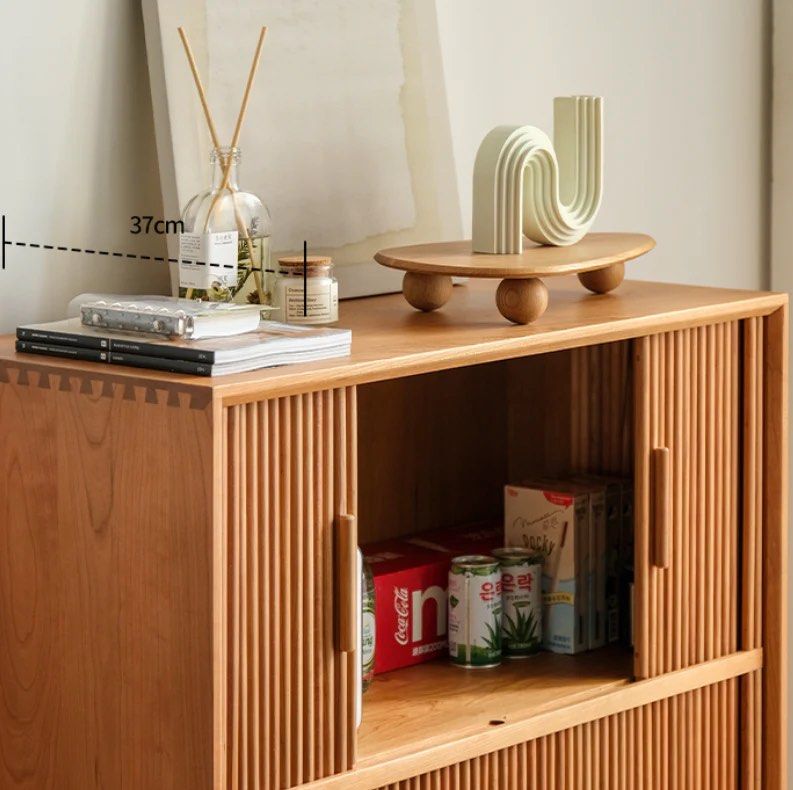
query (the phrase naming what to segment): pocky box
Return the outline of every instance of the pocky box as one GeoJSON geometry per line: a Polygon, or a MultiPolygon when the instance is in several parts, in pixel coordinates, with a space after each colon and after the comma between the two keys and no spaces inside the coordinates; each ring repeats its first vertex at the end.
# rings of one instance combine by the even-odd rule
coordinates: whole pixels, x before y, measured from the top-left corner
{"type": "Polygon", "coordinates": [[[623,537],[623,512],[627,502],[623,504],[623,489],[629,497],[630,482],[618,477],[603,475],[584,475],[579,478],[584,482],[602,486],[605,498],[605,579],[606,617],[605,638],[607,643],[619,642],[623,627],[623,619],[627,616],[625,607],[620,590],[622,582],[621,575],[624,564],[622,543],[623,537]]]}
{"type": "Polygon", "coordinates": [[[568,491],[569,486],[544,482],[539,484],[509,485],[505,487],[505,538],[507,545],[524,547],[544,555],[542,587],[543,591],[543,646],[558,653],[577,653],[588,649],[590,624],[589,605],[590,502],[588,493],[580,490],[568,491]]]}
{"type": "Polygon", "coordinates": [[[561,484],[563,489],[578,496],[588,496],[589,527],[588,532],[587,579],[589,597],[588,602],[588,648],[593,649],[605,646],[606,608],[606,557],[605,491],[603,485],[571,482],[567,484],[561,484]]]}

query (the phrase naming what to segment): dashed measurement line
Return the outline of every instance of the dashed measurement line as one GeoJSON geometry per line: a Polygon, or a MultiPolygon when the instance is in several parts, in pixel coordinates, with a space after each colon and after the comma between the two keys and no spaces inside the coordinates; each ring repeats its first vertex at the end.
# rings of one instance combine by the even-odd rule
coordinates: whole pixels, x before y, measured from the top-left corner
{"type": "Polygon", "coordinates": [[[53,250],[104,256],[109,256],[127,259],[174,263],[184,263],[215,268],[235,269],[234,264],[222,264],[190,259],[183,259],[122,252],[60,246],[29,242],[5,240],[5,217],[2,217],[2,268],[5,269],[5,247],[10,245],[40,249],[53,250]]]}
{"type": "MultiPolygon", "coordinates": [[[[133,260],[150,261],[161,263],[176,263],[193,264],[197,266],[206,266],[213,268],[234,269],[238,267],[233,264],[223,264],[190,259],[183,259],[161,256],[157,256],[116,251],[100,250],[30,242],[7,240],[6,235],[6,216],[2,214],[1,235],[1,248],[2,262],[1,269],[6,270],[6,247],[12,246],[26,248],[41,249],[95,255],[133,260]]],[[[261,270],[267,273],[274,273],[274,270],[268,268],[261,270]]]]}

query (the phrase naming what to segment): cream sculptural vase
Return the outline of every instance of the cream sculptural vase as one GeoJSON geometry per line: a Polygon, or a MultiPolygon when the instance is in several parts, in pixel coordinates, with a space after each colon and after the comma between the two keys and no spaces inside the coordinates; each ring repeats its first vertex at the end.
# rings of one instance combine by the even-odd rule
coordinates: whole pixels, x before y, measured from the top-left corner
{"type": "Polygon", "coordinates": [[[576,96],[554,99],[554,143],[543,131],[531,126],[498,126],[483,139],[475,161],[473,181],[473,239],[469,240],[413,245],[380,250],[374,257],[381,265],[405,271],[402,291],[408,303],[426,313],[440,308],[451,298],[453,277],[501,279],[494,298],[500,314],[516,324],[529,324],[542,317],[550,299],[544,278],[575,274],[588,290],[601,295],[616,289],[624,278],[624,264],[653,249],[654,239],[642,233],[588,233],[601,204],[603,175],[603,98],[576,96]]]}
{"type": "Polygon", "coordinates": [[[554,142],[539,128],[531,126],[497,126],[485,137],[479,148],[475,162],[473,182],[473,250],[480,253],[517,254],[523,251],[523,235],[538,243],[556,246],[568,246],[580,241],[591,226],[599,209],[602,195],[603,119],[603,101],[601,97],[574,96],[555,98],[554,103],[554,142]]]}

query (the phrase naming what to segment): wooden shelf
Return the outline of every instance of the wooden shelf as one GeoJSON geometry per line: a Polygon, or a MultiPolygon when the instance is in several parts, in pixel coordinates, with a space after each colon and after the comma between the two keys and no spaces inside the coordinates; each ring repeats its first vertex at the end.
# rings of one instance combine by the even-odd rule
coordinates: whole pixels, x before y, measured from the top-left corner
{"type": "Polygon", "coordinates": [[[359,766],[361,767],[487,732],[504,723],[514,723],[541,713],[603,694],[629,683],[632,671],[632,652],[616,645],[571,657],[543,652],[529,659],[504,662],[500,667],[488,670],[465,670],[441,660],[384,674],[378,677],[364,696],[363,719],[359,734],[359,766]]]}
{"type": "Polygon", "coordinates": [[[528,326],[509,325],[492,309],[496,283],[476,280],[455,288],[452,298],[442,311],[426,314],[411,309],[400,294],[342,301],[338,326],[353,330],[352,354],[348,357],[210,378],[16,353],[12,335],[0,336],[0,381],[4,380],[6,368],[24,366],[26,370],[98,378],[118,384],[183,392],[195,397],[220,398],[226,405],[310,390],[317,387],[338,387],[523,356],[627,338],[716,321],[770,313],[786,303],[785,295],[632,281],[625,281],[615,293],[595,297],[585,292],[574,278],[560,277],[549,284],[553,306],[535,323],[528,326]]]}

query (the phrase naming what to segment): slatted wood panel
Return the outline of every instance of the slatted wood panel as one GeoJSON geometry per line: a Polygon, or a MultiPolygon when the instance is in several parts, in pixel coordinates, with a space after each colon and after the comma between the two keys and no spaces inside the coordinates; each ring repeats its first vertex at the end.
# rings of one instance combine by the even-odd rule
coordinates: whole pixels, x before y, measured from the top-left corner
{"type": "Polygon", "coordinates": [[[223,413],[227,471],[226,525],[224,546],[226,577],[222,586],[225,644],[221,656],[222,704],[218,713],[225,739],[220,775],[229,789],[290,787],[350,768],[355,760],[355,654],[337,651],[336,625],[341,596],[333,555],[339,516],[356,510],[356,388],[345,388],[233,406],[223,413]]]}
{"type": "Polygon", "coordinates": [[[738,759],[737,678],[729,680],[578,726],[393,784],[383,786],[380,790],[553,790],[726,790],[738,787],[738,759]]]}
{"type": "Polygon", "coordinates": [[[763,683],[762,670],[758,670],[740,678],[740,720],[741,760],[741,787],[745,790],[759,790],[763,785],[763,765],[764,759],[762,718],[763,714],[763,683]]]}
{"type": "Polygon", "coordinates": [[[635,675],[643,679],[727,654],[738,647],[738,531],[740,498],[737,463],[740,445],[740,322],[729,322],[646,337],[636,341],[635,370],[636,492],[635,675]],[[668,448],[670,498],[667,518],[653,499],[663,482],[661,464],[652,463],[657,448],[668,448]],[[668,568],[661,555],[668,546],[668,568]]]}
{"type": "MultiPolygon", "coordinates": [[[[501,519],[503,504],[503,486],[507,478],[507,418],[506,367],[503,362],[369,384],[359,390],[360,438],[360,530],[362,543],[461,523],[501,519]]],[[[532,360],[520,360],[531,366],[532,360]]]]}
{"type": "Polygon", "coordinates": [[[630,476],[633,470],[632,371],[632,352],[629,340],[540,355],[507,362],[508,411],[507,450],[508,462],[508,479],[512,481],[560,476],[583,472],[630,476]]]}
{"type": "Polygon", "coordinates": [[[633,472],[632,421],[632,402],[633,398],[631,352],[631,343],[626,341],[572,349],[569,353],[570,357],[571,402],[570,415],[571,422],[570,467],[576,471],[623,475],[629,475],[633,472]]]}

